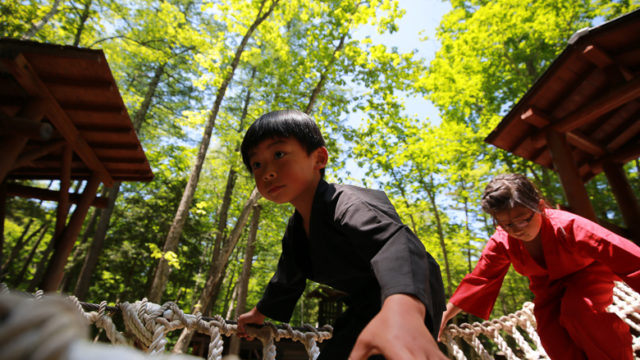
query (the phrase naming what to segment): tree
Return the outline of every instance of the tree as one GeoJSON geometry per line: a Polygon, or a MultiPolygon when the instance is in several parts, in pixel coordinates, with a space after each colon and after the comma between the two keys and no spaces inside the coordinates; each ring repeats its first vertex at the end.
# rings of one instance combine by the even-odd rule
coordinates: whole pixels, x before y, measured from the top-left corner
{"type": "MultiPolygon", "coordinates": [[[[218,88],[213,106],[207,119],[199,149],[195,162],[181,201],[163,247],[163,252],[175,251],[192,202],[206,154],[209,146],[211,135],[220,106],[247,44],[253,33],[259,25],[271,15],[280,0],[262,0],[257,4],[259,8],[245,7],[246,11],[255,16],[244,34],[240,43],[237,48],[228,68],[222,78],[222,82],[218,88]]],[[[149,301],[159,302],[164,291],[168,277],[169,269],[168,261],[163,256],[159,261],[149,293],[149,301]]]]}

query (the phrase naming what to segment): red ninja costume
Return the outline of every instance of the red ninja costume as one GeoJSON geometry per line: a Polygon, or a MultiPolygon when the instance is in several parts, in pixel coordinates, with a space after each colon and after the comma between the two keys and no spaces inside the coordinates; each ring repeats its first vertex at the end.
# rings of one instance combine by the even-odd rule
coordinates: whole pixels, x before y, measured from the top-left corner
{"type": "Polygon", "coordinates": [[[521,241],[508,235],[502,228],[498,227],[486,246],[474,270],[464,278],[449,301],[466,312],[488,319],[510,264],[519,273],[528,277],[530,281],[530,288],[534,295],[534,312],[537,322],[537,330],[547,354],[553,359],[569,360],[576,359],[633,359],[629,328],[619,317],[605,310],[612,302],[613,281],[621,279],[636,291],[640,291],[640,247],[591,221],[566,211],[544,209],[540,234],[546,268],[539,264],[531,257],[521,241]]]}

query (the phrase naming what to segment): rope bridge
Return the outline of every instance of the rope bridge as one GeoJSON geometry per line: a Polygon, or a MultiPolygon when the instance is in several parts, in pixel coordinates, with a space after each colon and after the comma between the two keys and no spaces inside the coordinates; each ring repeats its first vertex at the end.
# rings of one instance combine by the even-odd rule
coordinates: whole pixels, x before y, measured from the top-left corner
{"type": "MultiPolygon", "coordinates": [[[[536,321],[533,313],[534,303],[526,302],[522,309],[494,320],[486,321],[481,323],[477,322],[470,324],[466,323],[458,326],[453,324],[448,325],[442,336],[452,358],[459,360],[467,359],[459,344],[461,340],[468,344],[475,356],[485,360],[494,358],[486,347],[496,347],[503,357],[510,360],[514,359],[548,359],[536,331],[536,321]],[[492,344],[484,345],[482,339],[492,344]]],[[[640,352],[640,295],[622,282],[616,282],[614,289],[613,303],[608,307],[608,311],[616,314],[629,325],[632,335],[632,345],[634,352],[640,352]]]]}
{"type": "MultiPolygon", "coordinates": [[[[143,300],[132,303],[125,302],[109,308],[104,301],[98,305],[81,303],[73,296],[44,295],[40,290],[32,298],[9,293],[7,287],[0,283],[0,358],[8,360],[15,359],[116,359],[138,360],[149,359],[136,346],[158,359],[176,360],[181,359],[198,359],[188,355],[166,353],[167,333],[185,328],[208,335],[210,339],[207,360],[221,360],[224,342],[222,336],[231,336],[237,332],[236,325],[228,322],[219,316],[207,318],[199,314],[186,314],[174,303],[170,302],[160,305],[143,300]],[[102,331],[114,346],[87,341],[89,335],[87,323],[102,331]],[[122,316],[125,330],[118,330],[112,317],[118,311],[122,316]]],[[[492,359],[496,348],[506,359],[547,359],[536,331],[532,303],[526,302],[521,310],[494,320],[471,324],[449,325],[442,336],[451,358],[459,360],[468,359],[462,349],[462,341],[466,342],[472,350],[467,351],[473,358],[492,359]]],[[[308,325],[300,328],[293,328],[287,324],[277,326],[267,323],[261,327],[247,327],[247,333],[260,340],[263,346],[263,360],[271,360],[276,358],[276,343],[282,339],[290,339],[303,344],[310,360],[315,360],[319,354],[318,343],[330,338],[332,333],[331,327],[314,328],[308,325]]],[[[640,307],[640,296],[623,283],[616,283],[614,290],[614,302],[608,309],[622,318],[630,326],[633,336],[633,351],[640,351],[640,315],[636,312],[640,307]]]]}

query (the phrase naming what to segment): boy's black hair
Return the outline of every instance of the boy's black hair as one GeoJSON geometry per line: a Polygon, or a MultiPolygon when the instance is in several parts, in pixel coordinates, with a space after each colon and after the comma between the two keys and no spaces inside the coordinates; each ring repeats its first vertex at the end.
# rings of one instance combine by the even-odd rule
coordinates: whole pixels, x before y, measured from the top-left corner
{"type": "MultiPolygon", "coordinates": [[[[241,152],[243,161],[249,172],[252,172],[249,156],[249,152],[265,139],[280,137],[284,138],[293,137],[299,141],[306,150],[308,154],[321,147],[325,146],[325,142],[321,133],[316,123],[308,114],[295,110],[279,110],[270,112],[261,116],[250,126],[245,135],[241,145],[241,152]]],[[[324,167],[321,171],[321,175],[324,176],[324,167]]]]}

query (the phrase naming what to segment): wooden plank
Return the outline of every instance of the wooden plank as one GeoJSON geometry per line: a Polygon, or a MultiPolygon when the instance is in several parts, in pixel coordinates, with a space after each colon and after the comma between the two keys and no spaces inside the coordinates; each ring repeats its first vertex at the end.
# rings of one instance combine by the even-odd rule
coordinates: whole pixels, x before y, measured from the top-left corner
{"type": "Polygon", "coordinates": [[[84,162],[89,168],[93,170],[103,183],[108,187],[113,186],[113,179],[85,140],[81,137],[79,132],[75,127],[65,112],[60,106],[40,79],[27,60],[21,53],[13,61],[9,59],[2,59],[3,63],[25,90],[33,96],[43,99],[45,105],[47,116],[54,125],[58,131],[72,147],[74,151],[84,162]]]}
{"type": "Polygon", "coordinates": [[[531,107],[521,114],[521,119],[538,128],[543,128],[547,126],[551,123],[549,116],[542,111],[534,107],[531,107]]]}
{"type": "Polygon", "coordinates": [[[552,129],[558,132],[565,133],[584,125],[613,110],[623,105],[640,97],[640,77],[635,79],[618,87],[601,98],[597,101],[581,108],[553,125],[552,129]]]}
{"type": "Polygon", "coordinates": [[[80,133],[85,140],[90,144],[94,143],[99,144],[109,144],[109,146],[118,147],[122,145],[137,145],[138,143],[136,136],[132,129],[120,129],[107,131],[103,130],[99,131],[87,130],[80,131],[80,133]]]}
{"type": "Polygon", "coordinates": [[[578,148],[588,153],[597,157],[602,156],[607,153],[606,149],[595,141],[589,138],[585,135],[577,131],[567,132],[567,139],[569,143],[578,148]]]}
{"type": "MultiPolygon", "coordinates": [[[[16,196],[24,198],[32,198],[47,201],[57,201],[60,197],[60,192],[41,188],[27,186],[13,183],[9,183],[7,186],[7,196],[16,196]]],[[[90,205],[99,208],[106,208],[108,200],[107,198],[100,197],[96,197],[90,205]]],[[[79,204],[81,197],[79,194],[69,194],[69,202],[72,204],[79,204]]]]}
{"type": "Polygon", "coordinates": [[[11,117],[0,110],[0,135],[7,136],[16,136],[25,137],[31,139],[39,139],[46,140],[50,139],[53,133],[53,127],[48,123],[37,120],[18,117],[11,117]]]}
{"type": "MultiPolygon", "coordinates": [[[[2,155],[0,158],[0,182],[4,181],[13,168],[15,163],[19,157],[28,141],[27,137],[15,136],[11,136],[9,137],[0,137],[0,152],[2,155]]],[[[30,123],[39,123],[44,114],[44,104],[40,101],[31,101],[16,114],[30,123]]]]}
{"type": "Polygon", "coordinates": [[[624,145],[630,140],[640,133],[640,122],[637,118],[633,117],[630,125],[623,131],[618,132],[616,136],[605,146],[609,151],[613,152],[624,145]]]}
{"type": "Polygon", "coordinates": [[[589,44],[583,49],[582,53],[585,57],[595,65],[601,68],[604,68],[611,65],[615,65],[618,69],[627,82],[633,78],[633,74],[626,68],[616,61],[603,50],[596,46],[597,45],[589,44]]]}
{"type": "Polygon", "coordinates": [[[22,153],[15,163],[13,169],[16,169],[34,164],[32,162],[50,153],[60,150],[67,142],[61,141],[57,141],[22,153]]]}

